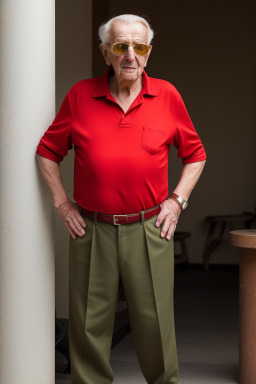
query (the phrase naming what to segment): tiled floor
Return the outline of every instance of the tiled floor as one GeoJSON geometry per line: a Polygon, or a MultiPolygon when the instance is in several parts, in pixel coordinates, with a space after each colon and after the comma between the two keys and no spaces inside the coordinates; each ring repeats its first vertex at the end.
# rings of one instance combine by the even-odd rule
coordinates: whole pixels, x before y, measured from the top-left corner
{"type": "MultiPolygon", "coordinates": [[[[177,269],[175,273],[174,298],[177,347],[180,373],[179,384],[225,384],[238,383],[238,292],[239,286],[238,268],[211,269],[207,272],[201,268],[197,269],[177,269]]],[[[131,332],[111,350],[111,363],[115,377],[114,384],[142,384],[146,383],[138,365],[131,332]]],[[[71,379],[70,375],[56,374],[56,384],[71,384],[71,379]]]]}

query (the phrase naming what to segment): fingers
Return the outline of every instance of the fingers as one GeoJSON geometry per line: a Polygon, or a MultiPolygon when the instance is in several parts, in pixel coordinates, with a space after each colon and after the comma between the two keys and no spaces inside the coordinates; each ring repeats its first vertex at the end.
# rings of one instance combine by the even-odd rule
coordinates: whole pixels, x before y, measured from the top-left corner
{"type": "Polygon", "coordinates": [[[67,228],[69,232],[73,239],[77,238],[76,237],[76,234],[75,233],[72,229],[67,226],[67,228]]]}
{"type": "Polygon", "coordinates": [[[160,206],[161,206],[161,210],[158,216],[157,215],[156,226],[159,227],[162,223],[163,225],[161,231],[161,237],[164,238],[166,237],[167,240],[170,240],[174,234],[178,220],[178,219],[180,212],[179,206],[177,210],[177,206],[175,203],[173,206],[172,202],[168,202],[164,201],[160,206]]]}
{"type": "MultiPolygon", "coordinates": [[[[77,230],[81,233],[81,235],[85,234],[85,231],[82,225],[82,223],[80,223],[80,221],[79,217],[73,216],[75,217],[71,217],[72,223],[77,230]]],[[[82,217],[81,218],[83,221],[82,217]]]]}
{"type": "Polygon", "coordinates": [[[57,209],[58,213],[66,226],[73,239],[75,239],[77,235],[82,236],[81,237],[85,235],[85,230],[86,224],[83,218],[80,214],[80,210],[78,204],[70,201],[67,201],[59,207],[57,209]]]}
{"type": "Polygon", "coordinates": [[[160,234],[163,239],[166,235],[166,239],[169,240],[170,240],[174,233],[176,227],[176,223],[171,221],[170,218],[169,219],[167,215],[165,219],[165,220],[162,221],[163,225],[161,230],[161,234],[160,234]]]}
{"type": "Polygon", "coordinates": [[[76,218],[79,223],[82,227],[86,227],[86,224],[82,216],[79,214],[76,218]]]}
{"type": "Polygon", "coordinates": [[[176,225],[173,223],[168,224],[168,221],[167,224],[165,220],[165,223],[163,227],[161,232],[161,236],[162,238],[166,237],[167,241],[168,239],[169,241],[174,234],[175,228],[176,230],[176,225]]]}
{"type": "Polygon", "coordinates": [[[67,217],[65,221],[64,222],[67,227],[71,229],[76,234],[82,237],[85,233],[85,231],[76,218],[71,216],[72,217],[67,217]]]}

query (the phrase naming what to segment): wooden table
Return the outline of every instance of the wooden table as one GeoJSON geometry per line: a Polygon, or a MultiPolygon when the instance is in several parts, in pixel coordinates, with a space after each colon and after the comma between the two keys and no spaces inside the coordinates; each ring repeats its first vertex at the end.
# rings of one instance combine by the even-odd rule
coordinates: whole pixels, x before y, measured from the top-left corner
{"type": "Polygon", "coordinates": [[[239,384],[252,384],[256,383],[256,229],[246,229],[242,230],[237,230],[229,232],[230,245],[240,248],[240,255],[239,278],[240,283],[239,294],[239,384]]]}

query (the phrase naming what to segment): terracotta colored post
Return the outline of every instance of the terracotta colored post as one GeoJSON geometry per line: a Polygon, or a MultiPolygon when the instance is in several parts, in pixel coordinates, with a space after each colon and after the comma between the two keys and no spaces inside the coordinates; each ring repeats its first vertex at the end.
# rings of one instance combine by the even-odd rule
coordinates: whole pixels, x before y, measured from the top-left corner
{"type": "Polygon", "coordinates": [[[254,384],[256,379],[256,229],[247,229],[245,230],[236,230],[230,232],[230,244],[240,248],[240,257],[239,278],[240,282],[239,295],[239,384],[254,384]]]}

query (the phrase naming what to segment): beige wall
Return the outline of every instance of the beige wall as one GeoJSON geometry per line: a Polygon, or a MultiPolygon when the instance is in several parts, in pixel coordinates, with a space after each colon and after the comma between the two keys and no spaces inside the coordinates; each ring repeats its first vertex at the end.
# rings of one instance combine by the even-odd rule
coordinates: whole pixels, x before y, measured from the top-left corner
{"type": "MultiPolygon", "coordinates": [[[[188,209],[182,213],[177,229],[191,232],[192,236],[188,241],[191,262],[201,263],[203,248],[208,228],[203,221],[205,216],[216,214],[230,214],[253,210],[256,202],[255,153],[256,132],[255,125],[256,116],[255,109],[256,84],[255,73],[255,26],[253,17],[256,9],[254,2],[226,1],[207,1],[186,2],[163,1],[159,2],[144,0],[129,0],[129,6],[120,6],[120,1],[109,0],[109,13],[101,20],[120,13],[137,13],[149,16],[152,25],[156,32],[153,42],[154,47],[146,71],[151,76],[166,79],[176,86],[183,98],[191,118],[205,146],[208,157],[207,164],[198,184],[190,197],[188,209]]],[[[56,79],[57,109],[71,84],[83,78],[91,77],[92,49],[91,45],[92,37],[91,1],[77,0],[72,2],[67,0],[56,0],[56,79]]],[[[58,317],[68,317],[68,244],[69,236],[65,227],[56,214],[56,308],[58,317]]],[[[238,250],[230,247],[227,240],[213,253],[211,263],[238,263],[238,250]]],[[[65,158],[61,166],[64,184],[72,201],[73,185],[73,154],[71,150],[69,156],[65,158]]],[[[181,161],[177,157],[174,147],[170,152],[169,185],[170,192],[174,189],[182,169],[181,161]]],[[[97,12],[97,1],[93,1],[95,12],[97,12]]],[[[106,67],[102,59],[102,70],[106,67]]]]}
{"type": "MultiPolygon", "coordinates": [[[[67,0],[56,0],[56,110],[58,110],[65,95],[71,86],[78,81],[92,76],[92,0],[77,0],[73,1],[67,0]]],[[[56,212],[55,214],[56,246],[56,309],[57,317],[68,318],[68,287],[69,289],[68,274],[69,269],[68,260],[69,233],[56,212]]],[[[61,164],[61,172],[64,186],[70,199],[74,201],[73,196],[73,173],[74,151],[70,150],[68,155],[61,164]]]]}

